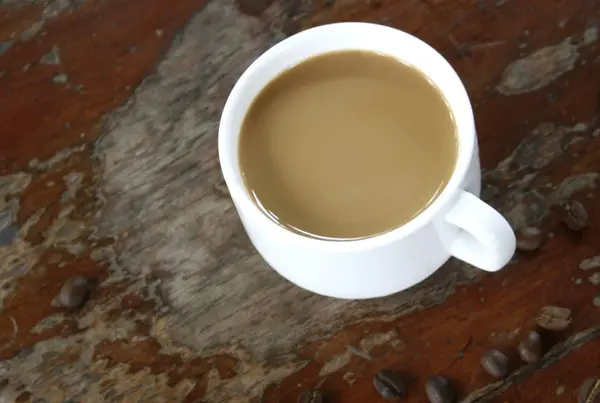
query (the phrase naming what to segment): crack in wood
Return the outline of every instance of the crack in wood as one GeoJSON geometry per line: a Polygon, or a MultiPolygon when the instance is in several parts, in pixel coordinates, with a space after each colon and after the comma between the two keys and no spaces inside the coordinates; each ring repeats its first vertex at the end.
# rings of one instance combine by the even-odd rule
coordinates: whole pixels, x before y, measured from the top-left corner
{"type": "Polygon", "coordinates": [[[469,336],[468,340],[458,353],[455,359],[452,364],[452,365],[457,361],[463,358],[467,350],[471,345],[473,341],[473,337],[471,336],[469,336]]]}
{"type": "Polygon", "coordinates": [[[520,368],[512,373],[504,379],[475,390],[459,403],[476,403],[485,402],[499,395],[510,387],[523,381],[533,375],[537,371],[547,367],[563,358],[573,351],[583,346],[590,341],[600,336],[600,325],[578,333],[570,337],[565,341],[554,346],[535,364],[525,366],[520,368]]]}

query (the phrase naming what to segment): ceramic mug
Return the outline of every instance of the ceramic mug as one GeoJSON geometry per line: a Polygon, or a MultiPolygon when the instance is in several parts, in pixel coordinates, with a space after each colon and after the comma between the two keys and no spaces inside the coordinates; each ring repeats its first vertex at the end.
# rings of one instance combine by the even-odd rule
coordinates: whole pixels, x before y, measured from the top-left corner
{"type": "Polygon", "coordinates": [[[242,75],[230,93],[221,117],[218,142],[220,164],[231,197],[251,242],[270,266],[294,284],[316,293],[339,298],[360,299],[385,296],[411,287],[431,275],[452,256],[486,271],[497,271],[508,263],[515,251],[515,236],[509,224],[498,212],[478,198],[481,186],[481,178],[474,117],[469,99],[461,80],[447,61],[429,45],[405,32],[384,26],[366,23],[337,23],[309,29],[283,40],[260,56],[242,75]],[[339,50],[363,50],[376,52],[394,57],[420,70],[441,90],[454,115],[459,141],[459,150],[455,169],[446,187],[432,204],[410,222],[392,231],[365,239],[348,241],[330,241],[311,238],[289,231],[267,217],[252,200],[243,183],[238,160],[239,137],[243,119],[253,100],[266,85],[283,71],[313,56],[339,50]]]}

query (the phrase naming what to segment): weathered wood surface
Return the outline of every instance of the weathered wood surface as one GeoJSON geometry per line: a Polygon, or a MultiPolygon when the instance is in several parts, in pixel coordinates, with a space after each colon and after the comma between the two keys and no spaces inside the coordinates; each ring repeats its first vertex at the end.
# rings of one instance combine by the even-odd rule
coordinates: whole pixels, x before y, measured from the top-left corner
{"type": "Polygon", "coordinates": [[[64,0],[4,0],[0,2],[0,182],[2,214],[18,234],[0,249],[0,396],[4,401],[69,402],[295,402],[301,390],[318,385],[336,402],[378,402],[371,378],[383,366],[399,370],[408,378],[408,402],[426,402],[422,384],[428,375],[440,373],[454,380],[463,402],[573,402],[582,381],[599,373],[600,308],[592,303],[600,288],[591,277],[600,269],[600,214],[597,185],[600,177],[600,2],[596,0],[342,0],[182,1],[64,0]],[[399,27],[428,41],[446,57],[464,79],[475,107],[484,171],[484,197],[507,216],[515,228],[537,224],[548,234],[540,252],[519,255],[502,273],[487,275],[453,260],[422,285],[388,298],[361,302],[331,300],[296,289],[269,269],[252,249],[236,217],[217,166],[216,131],[221,108],[236,78],[257,55],[289,34],[309,26],[348,20],[372,21],[399,27]],[[550,304],[573,309],[573,324],[558,335],[544,335],[547,354],[537,367],[513,363],[513,373],[496,383],[480,371],[479,356],[488,347],[506,348],[511,354],[538,310],[550,304]],[[101,281],[82,310],[66,311],[51,304],[65,280],[78,273],[101,281]],[[583,202],[590,214],[590,226],[578,237],[561,225],[557,204],[572,197],[583,202]],[[578,268],[586,260],[589,270],[578,268]]]}

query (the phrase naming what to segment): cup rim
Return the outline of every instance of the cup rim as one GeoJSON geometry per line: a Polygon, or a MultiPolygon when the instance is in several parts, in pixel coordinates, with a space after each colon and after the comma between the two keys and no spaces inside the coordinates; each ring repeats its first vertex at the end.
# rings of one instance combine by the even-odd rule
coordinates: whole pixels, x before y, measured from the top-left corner
{"type": "MultiPolygon", "coordinates": [[[[395,28],[372,23],[358,22],[343,22],[324,25],[308,29],[286,38],[265,51],[247,68],[235,84],[227,99],[222,113],[218,131],[218,150],[221,169],[233,201],[237,209],[245,215],[250,215],[263,226],[267,227],[278,236],[292,242],[339,252],[358,251],[387,245],[403,238],[430,223],[434,218],[452,199],[467,173],[475,148],[475,123],[471,104],[466,90],[459,76],[446,59],[431,46],[417,37],[395,28]],[[453,94],[453,99],[459,99],[454,105],[459,103],[467,115],[457,132],[458,142],[457,158],[455,168],[447,184],[434,201],[409,222],[388,232],[364,238],[352,240],[331,240],[308,237],[286,229],[266,216],[253,201],[243,183],[237,180],[235,169],[227,160],[226,137],[233,136],[237,144],[240,135],[239,130],[235,134],[231,123],[233,116],[240,113],[238,106],[243,94],[252,78],[259,74],[268,63],[283,52],[288,52],[305,41],[314,41],[315,37],[329,34],[338,30],[352,30],[354,35],[358,32],[369,32],[393,36],[404,41],[410,41],[422,48],[436,53],[439,58],[439,68],[445,69],[453,79],[458,81],[460,93],[453,94]]],[[[455,109],[444,92],[440,89],[448,102],[453,114],[455,109]]],[[[314,57],[322,52],[309,56],[314,57]]],[[[241,112],[245,115],[247,109],[241,112]]]]}

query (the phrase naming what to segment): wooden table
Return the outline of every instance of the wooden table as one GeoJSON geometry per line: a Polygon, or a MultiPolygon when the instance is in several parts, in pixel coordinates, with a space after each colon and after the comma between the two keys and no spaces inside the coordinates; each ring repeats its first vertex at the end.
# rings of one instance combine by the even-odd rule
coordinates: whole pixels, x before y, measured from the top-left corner
{"type": "Polygon", "coordinates": [[[597,284],[600,270],[600,191],[600,0],[295,0],[177,0],[1,0],[0,7],[0,189],[3,220],[12,223],[1,232],[0,263],[0,400],[47,402],[295,402],[303,389],[319,386],[333,402],[382,402],[372,385],[372,376],[383,367],[399,371],[407,381],[407,402],[426,402],[423,383],[430,374],[447,375],[458,387],[461,402],[573,402],[584,379],[600,374],[600,313],[597,284]],[[235,80],[257,55],[289,34],[319,24],[353,19],[392,25],[419,36],[443,53],[463,78],[475,108],[484,174],[484,199],[504,213],[516,230],[526,225],[540,226],[546,235],[541,251],[519,254],[505,270],[491,276],[453,260],[423,284],[393,296],[371,301],[340,301],[317,296],[294,287],[268,268],[252,249],[234,212],[218,167],[216,142],[219,113],[235,80]],[[522,365],[515,359],[510,375],[497,382],[481,371],[479,361],[484,350],[497,347],[512,352],[544,305],[565,306],[573,311],[572,325],[564,332],[543,335],[546,354],[537,365],[522,365]],[[52,303],[64,282],[75,274],[99,280],[83,308],[69,311],[52,303]],[[590,225],[578,235],[560,223],[560,202],[577,199],[588,209],[590,225]]]}

